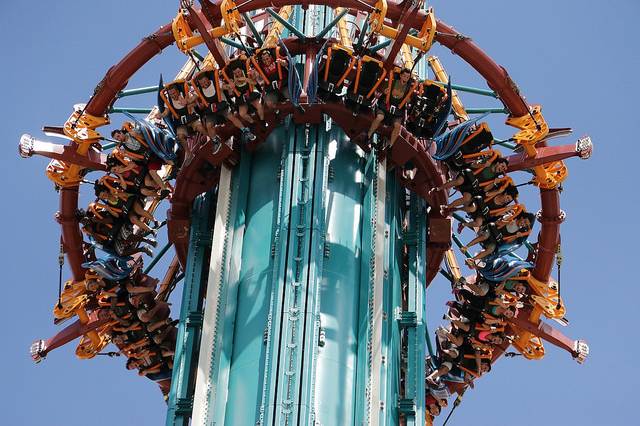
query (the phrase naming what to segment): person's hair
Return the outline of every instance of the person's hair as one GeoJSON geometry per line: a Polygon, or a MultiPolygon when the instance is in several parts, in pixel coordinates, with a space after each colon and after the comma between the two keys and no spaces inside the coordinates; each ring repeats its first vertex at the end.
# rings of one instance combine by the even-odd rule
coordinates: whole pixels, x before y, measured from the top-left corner
{"type": "Polygon", "coordinates": [[[110,156],[107,157],[106,164],[107,168],[111,169],[112,168],[119,165],[118,164],[121,162],[115,157],[110,155],[110,156]]]}
{"type": "Polygon", "coordinates": [[[107,190],[107,187],[101,183],[97,181],[94,184],[94,189],[95,195],[96,197],[100,197],[100,195],[102,192],[107,190]]]}
{"type": "Polygon", "coordinates": [[[483,359],[481,362],[482,364],[487,366],[487,372],[490,372],[492,367],[492,365],[490,361],[486,360],[483,359]]]}
{"type": "Polygon", "coordinates": [[[126,368],[129,369],[133,368],[132,365],[133,363],[137,361],[137,359],[133,358],[128,358],[126,364],[126,368]]]}
{"type": "Polygon", "coordinates": [[[535,222],[536,216],[535,214],[529,212],[523,211],[516,217],[516,220],[521,219],[526,219],[530,222],[531,228],[532,228],[535,222]]]}
{"type": "Polygon", "coordinates": [[[502,192],[506,195],[510,195],[513,199],[516,199],[518,196],[518,190],[514,185],[510,185],[502,192]]]}
{"type": "Polygon", "coordinates": [[[124,130],[120,129],[115,129],[111,131],[111,137],[113,137],[116,135],[114,134],[121,133],[125,133],[124,130]]]}
{"type": "Polygon", "coordinates": [[[170,84],[166,86],[166,89],[167,93],[171,90],[175,89],[176,90],[181,94],[183,93],[180,87],[179,88],[177,84],[170,84]]]}
{"type": "Polygon", "coordinates": [[[509,162],[507,158],[503,157],[498,157],[494,162],[494,166],[500,164],[500,163],[504,163],[504,164],[508,165],[509,162]]]}
{"type": "Polygon", "coordinates": [[[403,68],[400,72],[400,74],[408,73],[411,74],[411,70],[410,70],[407,68],[403,68]]]}

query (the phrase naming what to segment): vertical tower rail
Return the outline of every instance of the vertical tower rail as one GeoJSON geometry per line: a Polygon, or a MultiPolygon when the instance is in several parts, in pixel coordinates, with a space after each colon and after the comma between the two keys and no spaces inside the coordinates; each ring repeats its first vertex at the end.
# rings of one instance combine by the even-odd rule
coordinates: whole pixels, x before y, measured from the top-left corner
{"type": "Polygon", "coordinates": [[[401,313],[400,318],[401,324],[406,327],[407,343],[407,361],[405,381],[405,394],[400,403],[400,409],[404,412],[407,426],[424,425],[425,421],[425,414],[424,410],[425,402],[425,332],[424,291],[425,273],[424,269],[426,254],[426,225],[425,221],[426,213],[424,201],[412,193],[410,199],[410,204],[408,228],[405,234],[405,243],[408,247],[408,310],[401,313]]]}
{"type": "Polygon", "coordinates": [[[214,411],[212,404],[216,396],[223,332],[222,324],[227,303],[227,295],[226,274],[228,266],[228,253],[231,249],[230,240],[232,230],[230,226],[232,190],[232,170],[227,166],[223,164],[220,175],[217,203],[213,233],[214,239],[211,249],[206,296],[206,302],[198,362],[193,408],[192,422],[196,425],[212,424],[214,411]]]}
{"type": "Polygon", "coordinates": [[[203,284],[206,278],[204,270],[211,246],[211,231],[209,225],[209,219],[213,194],[207,193],[197,197],[193,208],[188,260],[185,275],[180,318],[176,343],[171,389],[168,402],[168,410],[166,422],[167,426],[181,425],[188,425],[193,405],[194,377],[203,318],[202,310],[203,302],[202,293],[204,289],[203,284]]]}

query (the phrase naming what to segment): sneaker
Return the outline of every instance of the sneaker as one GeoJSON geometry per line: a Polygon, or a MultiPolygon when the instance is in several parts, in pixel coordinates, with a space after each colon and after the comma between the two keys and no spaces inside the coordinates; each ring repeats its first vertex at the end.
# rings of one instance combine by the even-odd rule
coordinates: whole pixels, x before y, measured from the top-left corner
{"type": "Polygon", "coordinates": [[[149,247],[145,246],[143,246],[142,248],[141,246],[141,251],[149,256],[149,257],[153,257],[153,252],[149,247]]]}
{"type": "Polygon", "coordinates": [[[213,153],[216,154],[220,149],[222,145],[222,142],[219,136],[216,135],[212,140],[213,149],[213,153]]]}
{"type": "Polygon", "coordinates": [[[254,141],[256,138],[256,136],[246,127],[242,129],[242,138],[246,141],[254,141]]]}

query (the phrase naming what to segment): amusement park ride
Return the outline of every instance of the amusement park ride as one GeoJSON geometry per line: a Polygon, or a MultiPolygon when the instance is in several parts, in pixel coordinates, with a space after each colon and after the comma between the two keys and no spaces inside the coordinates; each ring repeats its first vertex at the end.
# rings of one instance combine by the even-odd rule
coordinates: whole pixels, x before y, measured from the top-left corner
{"type": "Polygon", "coordinates": [[[435,17],[434,10],[421,2],[384,0],[244,1],[181,1],[176,18],[143,40],[105,74],[87,104],[77,105],[63,127],[44,127],[45,134],[70,140],[63,146],[23,135],[18,148],[22,156],[42,155],[51,159],[46,171],[61,196],[56,219],[61,226],[60,280],[65,255],[71,272],[53,309],[55,323],[70,322],[58,335],[32,344],[31,355],[37,363],[55,349],[78,338],[77,357],[93,358],[113,343],[130,368],[158,383],[168,403],[167,424],[281,425],[416,425],[431,424],[453,394],[463,394],[511,346],[526,359],[539,360],[545,355],[543,340],[564,349],[581,364],[589,353],[587,344],[567,338],[542,318],[567,325],[559,280],[550,277],[554,263],[560,268],[561,185],[569,173],[563,160],[592,154],[588,136],[568,145],[550,146],[550,139],[569,134],[572,130],[549,128],[539,105],[529,105],[508,73],[467,37],[435,17]],[[125,89],[130,78],[141,66],[172,43],[189,58],[173,81],[153,87],[125,89]],[[440,272],[451,284],[453,296],[445,315],[450,324],[430,331],[426,323],[426,289],[440,272]],[[486,80],[488,89],[453,84],[439,59],[428,52],[436,42],[458,55],[486,80]],[[506,141],[494,139],[484,114],[503,114],[516,133],[506,141]],[[119,98],[158,91],[158,105],[149,109],[116,107],[119,98]],[[459,95],[462,91],[501,100],[502,108],[466,109],[459,95]],[[525,206],[518,201],[518,180],[538,188],[541,207],[525,206]],[[181,280],[183,289],[179,320],[171,320],[168,297],[181,280]],[[143,260],[165,223],[169,241],[148,264],[143,260]],[[171,246],[176,254],[159,280],[150,272],[171,246]],[[162,202],[168,203],[167,221],[157,221],[153,214],[162,202]],[[123,126],[101,132],[121,112],[127,116],[123,126]],[[463,256],[471,274],[464,277],[451,241],[463,256]],[[96,196],[88,206],[78,206],[80,189],[96,196]],[[482,246],[474,256],[473,242],[482,246]]]}

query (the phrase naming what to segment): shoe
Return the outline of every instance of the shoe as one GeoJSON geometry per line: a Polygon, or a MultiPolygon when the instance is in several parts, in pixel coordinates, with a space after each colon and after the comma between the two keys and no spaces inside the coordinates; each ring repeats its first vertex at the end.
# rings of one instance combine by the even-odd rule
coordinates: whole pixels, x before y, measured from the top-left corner
{"type": "Polygon", "coordinates": [[[222,142],[219,136],[215,136],[212,140],[213,149],[213,153],[216,154],[221,149],[222,143],[222,142]]]}
{"type": "Polygon", "coordinates": [[[245,141],[249,141],[250,142],[255,140],[256,138],[255,134],[254,134],[247,128],[243,128],[242,131],[242,137],[245,141]]]}
{"type": "Polygon", "coordinates": [[[143,246],[142,248],[141,246],[141,251],[149,256],[149,257],[153,257],[153,252],[149,247],[145,246],[143,246]]]}
{"type": "Polygon", "coordinates": [[[157,248],[157,241],[154,239],[148,239],[150,238],[146,239],[146,243],[151,246],[155,248],[156,246],[157,248]]]}
{"type": "Polygon", "coordinates": [[[426,380],[426,382],[434,387],[436,387],[438,386],[438,382],[436,381],[439,379],[434,379],[430,377],[427,377],[426,380]]]}

